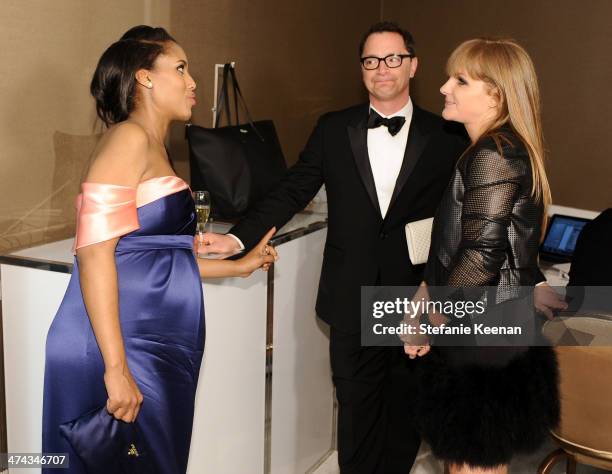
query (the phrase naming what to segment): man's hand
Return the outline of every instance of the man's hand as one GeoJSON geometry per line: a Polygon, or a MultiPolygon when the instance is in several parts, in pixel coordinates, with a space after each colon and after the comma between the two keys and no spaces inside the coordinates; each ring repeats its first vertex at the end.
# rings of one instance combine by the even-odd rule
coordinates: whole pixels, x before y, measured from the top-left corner
{"type": "Polygon", "coordinates": [[[537,311],[545,315],[551,321],[554,317],[556,312],[567,309],[568,305],[560,294],[556,292],[554,288],[550,287],[547,283],[540,284],[534,288],[534,305],[537,311]]]}
{"type": "Polygon", "coordinates": [[[201,238],[196,234],[196,240],[198,240],[198,248],[201,253],[221,253],[219,254],[232,253],[241,250],[238,241],[230,235],[213,233],[204,233],[201,238]]]}

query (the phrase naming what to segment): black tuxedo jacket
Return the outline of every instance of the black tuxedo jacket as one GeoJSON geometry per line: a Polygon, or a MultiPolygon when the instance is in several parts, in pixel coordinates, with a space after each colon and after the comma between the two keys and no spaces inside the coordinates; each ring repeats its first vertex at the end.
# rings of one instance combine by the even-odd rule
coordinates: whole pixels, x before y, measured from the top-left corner
{"type": "Polygon", "coordinates": [[[328,230],[316,307],[317,315],[340,331],[357,334],[360,330],[360,289],[362,285],[417,285],[422,281],[423,265],[413,266],[409,260],[404,227],[406,223],[433,216],[444,190],[448,184],[456,161],[467,145],[464,133],[439,117],[414,106],[405,154],[387,214],[382,219],[367,149],[367,123],[369,103],[329,113],[320,118],[297,163],[290,168],[279,186],[253,208],[230,232],[242,240],[246,248],[254,246],[267,230],[274,226],[279,229],[297,212],[303,209],[319,190],[322,184],[326,185],[328,205],[328,230]]]}

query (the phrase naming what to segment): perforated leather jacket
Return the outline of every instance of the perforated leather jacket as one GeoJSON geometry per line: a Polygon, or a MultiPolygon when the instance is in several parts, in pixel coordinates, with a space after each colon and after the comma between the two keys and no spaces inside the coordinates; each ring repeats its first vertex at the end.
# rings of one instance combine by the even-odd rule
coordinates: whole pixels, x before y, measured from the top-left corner
{"type": "Polygon", "coordinates": [[[444,285],[465,287],[482,286],[497,286],[498,301],[508,299],[515,293],[514,288],[520,285],[530,286],[544,279],[537,265],[543,206],[531,196],[532,178],[530,161],[526,148],[516,134],[508,128],[502,128],[497,135],[497,142],[490,136],[484,137],[471,147],[458,162],[452,178],[439,206],[435,217],[430,252],[424,280],[430,285],[444,285]]]}

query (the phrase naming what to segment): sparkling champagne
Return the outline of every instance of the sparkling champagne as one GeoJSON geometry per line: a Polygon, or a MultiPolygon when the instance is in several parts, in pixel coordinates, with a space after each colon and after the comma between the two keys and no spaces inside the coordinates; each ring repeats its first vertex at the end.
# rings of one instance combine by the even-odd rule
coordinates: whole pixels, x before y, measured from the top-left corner
{"type": "MultiPolygon", "coordinates": [[[[194,191],[193,195],[196,213],[196,232],[201,238],[205,231],[205,226],[208,220],[211,208],[210,194],[206,191],[194,191]]],[[[198,256],[204,255],[203,249],[198,245],[198,256]]]]}
{"type": "Polygon", "coordinates": [[[205,225],[208,220],[210,212],[210,205],[197,205],[195,206],[197,218],[197,232],[204,232],[205,225]]]}

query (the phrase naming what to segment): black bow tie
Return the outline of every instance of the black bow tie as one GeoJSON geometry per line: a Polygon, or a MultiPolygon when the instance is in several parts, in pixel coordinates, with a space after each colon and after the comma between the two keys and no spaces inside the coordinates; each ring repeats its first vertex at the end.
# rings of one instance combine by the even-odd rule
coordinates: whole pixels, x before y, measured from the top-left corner
{"type": "Polygon", "coordinates": [[[368,123],[367,125],[369,129],[376,128],[380,127],[381,125],[387,127],[389,133],[394,136],[400,131],[404,124],[406,120],[404,116],[397,116],[389,118],[384,118],[379,115],[376,111],[370,109],[370,114],[368,119],[368,123]]]}

